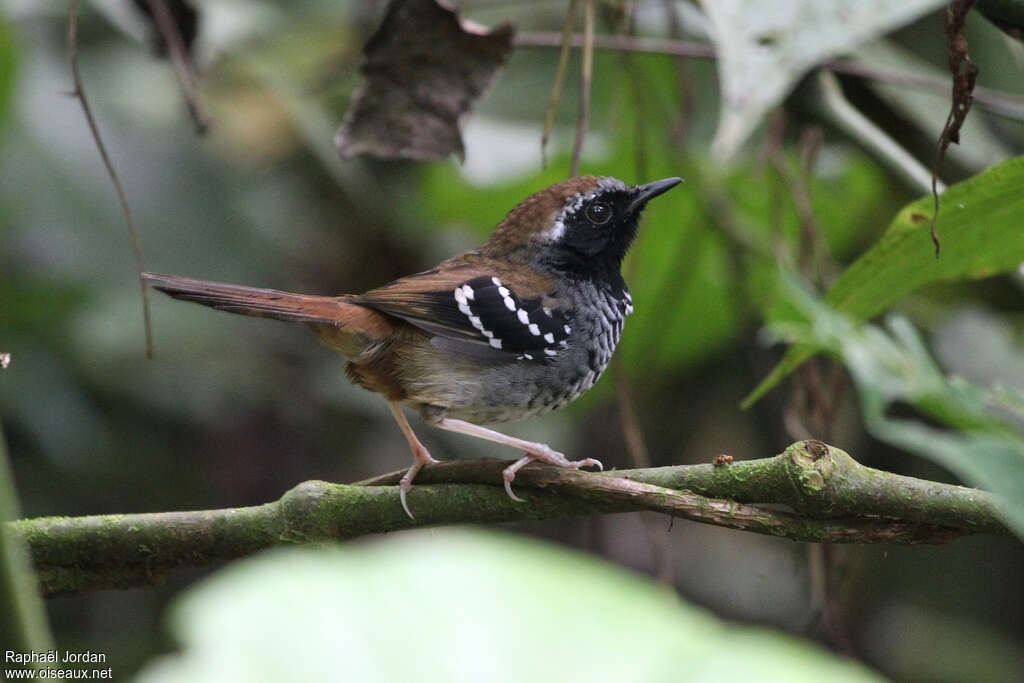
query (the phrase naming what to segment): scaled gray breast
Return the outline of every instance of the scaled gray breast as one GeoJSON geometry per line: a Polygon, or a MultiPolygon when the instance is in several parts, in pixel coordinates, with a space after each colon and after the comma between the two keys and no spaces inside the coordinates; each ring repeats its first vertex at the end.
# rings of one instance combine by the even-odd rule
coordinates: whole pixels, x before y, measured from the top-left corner
{"type": "Polygon", "coordinates": [[[578,312],[574,324],[572,346],[579,350],[573,356],[576,365],[569,370],[575,375],[562,391],[552,398],[550,410],[559,408],[569,403],[588,390],[596,383],[610,362],[621,335],[626,317],[633,311],[632,299],[628,291],[624,289],[618,294],[606,289],[588,283],[580,287],[574,298],[578,299],[576,308],[578,312]]]}

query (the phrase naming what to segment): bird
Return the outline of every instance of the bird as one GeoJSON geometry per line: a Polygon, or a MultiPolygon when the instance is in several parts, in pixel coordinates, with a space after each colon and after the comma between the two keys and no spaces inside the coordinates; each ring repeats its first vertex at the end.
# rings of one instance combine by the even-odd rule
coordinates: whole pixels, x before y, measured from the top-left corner
{"type": "Polygon", "coordinates": [[[633,312],[633,302],[621,272],[622,261],[636,236],[641,213],[648,202],[683,182],[677,176],[634,186],[612,177],[576,176],[536,192],[511,209],[481,246],[444,260],[434,268],[401,278],[363,293],[332,296],[301,294],[147,272],[142,275],[152,286],[174,298],[234,313],[308,324],[324,344],[347,359],[346,374],[353,383],[383,396],[412,452],[413,462],[399,481],[400,502],[407,516],[414,518],[406,498],[421,467],[437,462],[416,436],[402,409],[414,407],[427,425],[513,447],[524,454],[502,471],[505,492],[515,501],[524,502],[511,488],[518,470],[534,460],[568,468],[603,467],[595,458],[570,459],[546,445],[509,436],[482,425],[530,418],[563,407],[591,388],[607,367],[621,336],[626,317],[633,312]]]}

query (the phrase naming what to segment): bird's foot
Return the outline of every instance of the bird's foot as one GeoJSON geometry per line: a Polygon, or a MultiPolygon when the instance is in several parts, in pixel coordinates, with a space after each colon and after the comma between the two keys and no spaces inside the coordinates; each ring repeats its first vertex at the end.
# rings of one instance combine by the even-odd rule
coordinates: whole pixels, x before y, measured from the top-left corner
{"type": "Polygon", "coordinates": [[[421,445],[417,443],[412,449],[414,457],[413,463],[407,471],[399,481],[399,489],[400,501],[403,509],[410,519],[416,520],[410,509],[407,500],[407,494],[411,490],[413,481],[416,475],[425,464],[431,464],[439,462],[429,454],[426,448],[421,445]]]}
{"type": "Polygon", "coordinates": [[[596,467],[603,472],[603,464],[597,459],[589,458],[573,461],[568,460],[564,455],[551,449],[543,444],[533,444],[539,448],[535,450],[527,451],[526,455],[504,469],[502,473],[505,489],[510,498],[517,502],[527,502],[512,491],[511,485],[520,469],[534,460],[540,460],[558,466],[576,469],[584,467],[596,467]]]}
{"type": "Polygon", "coordinates": [[[528,501],[519,497],[512,491],[511,484],[519,469],[536,459],[534,456],[529,453],[504,469],[502,475],[505,489],[508,495],[513,501],[524,503],[528,501]]]}
{"type": "Polygon", "coordinates": [[[596,467],[599,471],[603,471],[603,464],[599,460],[592,458],[586,458],[580,460],[568,462],[567,467],[570,467],[574,469],[579,469],[585,467],[596,467]]]}

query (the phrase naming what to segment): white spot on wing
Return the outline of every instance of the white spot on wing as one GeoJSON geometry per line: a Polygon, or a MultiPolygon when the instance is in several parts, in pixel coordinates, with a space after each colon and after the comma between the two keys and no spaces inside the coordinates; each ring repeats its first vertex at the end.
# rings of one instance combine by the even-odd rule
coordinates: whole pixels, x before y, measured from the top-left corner
{"type": "Polygon", "coordinates": [[[517,316],[520,322],[525,325],[529,325],[529,315],[525,309],[518,309],[517,316]]]}
{"type": "Polygon", "coordinates": [[[531,334],[535,336],[539,336],[540,332],[539,328],[537,324],[529,324],[528,328],[531,334]]]}
{"type": "Polygon", "coordinates": [[[491,346],[497,349],[502,349],[502,343],[501,339],[495,338],[490,338],[489,342],[491,346]]]}
{"type": "Polygon", "coordinates": [[[544,338],[547,343],[554,343],[554,334],[549,332],[544,335],[544,338]]]}

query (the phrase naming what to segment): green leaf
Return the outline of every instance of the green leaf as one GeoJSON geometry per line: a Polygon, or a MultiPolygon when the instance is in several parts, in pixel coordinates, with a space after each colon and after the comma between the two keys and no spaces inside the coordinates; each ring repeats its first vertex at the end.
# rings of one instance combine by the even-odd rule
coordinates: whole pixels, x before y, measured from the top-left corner
{"type": "MultiPolygon", "coordinates": [[[[1020,221],[1024,211],[1024,157],[1016,157],[947,190],[940,196],[940,209],[936,228],[942,244],[941,258],[935,258],[929,235],[934,200],[930,197],[920,199],[901,210],[879,242],[847,269],[827,293],[826,302],[836,310],[861,320],[868,319],[887,309],[906,294],[928,284],[970,278],[983,278],[1011,270],[1024,262],[1024,230],[1020,221]]],[[[804,346],[793,346],[765,379],[743,400],[742,407],[748,408],[815,352],[804,346]]]]}
{"type": "Polygon", "coordinates": [[[861,665],[836,656],[812,644],[772,630],[729,624],[681,601],[649,578],[550,544],[496,533],[439,530],[387,538],[375,543],[326,548],[280,550],[237,563],[188,592],[173,608],[171,626],[185,650],[153,662],[136,679],[141,683],[172,681],[360,681],[477,682],[524,681],[633,681],[716,680],[857,681],[878,679],[861,665]]]}

